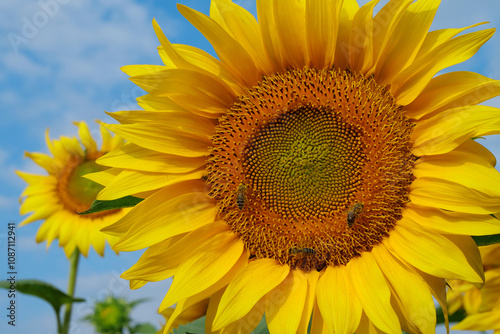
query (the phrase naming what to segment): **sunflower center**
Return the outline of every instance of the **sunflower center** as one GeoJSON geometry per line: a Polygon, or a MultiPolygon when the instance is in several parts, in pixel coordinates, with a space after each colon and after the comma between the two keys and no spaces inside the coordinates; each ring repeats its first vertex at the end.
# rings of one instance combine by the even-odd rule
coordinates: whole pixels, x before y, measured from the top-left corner
{"type": "Polygon", "coordinates": [[[383,240],[401,217],[401,212],[408,199],[408,188],[413,179],[411,171],[415,158],[411,153],[410,136],[413,126],[400,106],[396,105],[392,96],[370,78],[347,71],[332,69],[319,70],[304,68],[262,78],[260,83],[238,99],[231,110],[219,120],[207,168],[207,179],[213,196],[219,203],[221,217],[243,241],[254,257],[261,258],[273,258],[280,262],[302,270],[321,270],[328,265],[344,265],[364,251],[369,251],[383,240]]]}
{"type": "Polygon", "coordinates": [[[261,200],[268,210],[290,219],[327,216],[343,208],[338,205],[348,201],[359,183],[358,174],[365,155],[362,149],[360,127],[345,122],[338,111],[322,106],[298,105],[265,125],[260,130],[249,142],[245,151],[245,175],[247,182],[251,184],[255,197],[261,200]]]}
{"type": "MultiPolygon", "coordinates": [[[[91,204],[96,198],[99,191],[103,189],[103,186],[88,179],[83,177],[83,175],[104,170],[106,167],[100,166],[93,160],[86,160],[82,161],[80,157],[75,157],[69,160],[58,177],[58,192],[61,200],[66,209],[74,213],[77,212],[83,212],[90,208],[91,204]]],[[[84,217],[95,218],[99,216],[107,215],[116,212],[116,210],[112,210],[81,216],[84,217]]]]}

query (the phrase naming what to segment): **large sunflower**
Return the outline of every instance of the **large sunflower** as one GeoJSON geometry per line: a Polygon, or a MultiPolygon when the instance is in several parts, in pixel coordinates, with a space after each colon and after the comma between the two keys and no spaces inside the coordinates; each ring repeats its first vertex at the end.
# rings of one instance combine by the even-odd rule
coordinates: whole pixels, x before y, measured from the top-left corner
{"type": "Polygon", "coordinates": [[[82,212],[87,210],[95,199],[97,194],[103,187],[93,181],[83,178],[82,175],[107,169],[96,164],[95,160],[110,151],[122,146],[124,142],[120,137],[111,135],[102,125],[100,126],[103,142],[100,151],[91,135],[85,122],[74,123],[78,126],[80,141],[76,138],[62,137],[58,140],[50,140],[47,130],[46,141],[52,156],[41,153],[33,153],[27,152],[25,155],[47,171],[48,175],[31,174],[19,171],[16,173],[29,184],[22,194],[21,214],[33,213],[19,225],[24,225],[39,220],[44,220],[37,233],[36,242],[47,241],[47,248],[56,238],[68,257],[77,249],[87,257],[90,245],[103,257],[106,240],[111,243],[115,242],[116,238],[100,232],[101,228],[115,222],[125,214],[125,210],[116,210],[86,215],[78,215],[77,212],[82,212]]]}
{"type": "Polygon", "coordinates": [[[459,35],[468,28],[428,31],[440,1],[432,0],[391,0],[374,16],[375,0],[360,8],[355,0],[335,1],[257,0],[257,20],[247,11],[228,0],[212,0],[209,17],[180,4],[179,11],[211,42],[219,59],[191,46],[170,44],[155,22],[154,26],[161,44],[159,52],[165,66],[139,65],[124,67],[131,80],[149,93],[137,100],[144,110],[118,112],[111,115],[122,124],[107,127],[131,143],[99,159],[99,163],[122,171],[113,179],[97,174],[107,186],[97,197],[108,201],[132,194],[145,199],[126,216],[103,230],[121,238],[114,249],[128,251],[148,248],[136,265],[123,274],[134,288],[173,276],[173,282],[159,310],[177,304],[166,329],[191,306],[208,298],[206,332],[249,333],[265,313],[270,333],[305,333],[311,321],[311,332],[362,333],[377,331],[387,333],[433,333],[436,321],[432,295],[446,308],[445,278],[461,279],[480,286],[484,278],[479,252],[470,235],[500,233],[500,223],[488,214],[500,211],[500,175],[494,168],[495,156],[471,138],[500,132],[500,110],[477,104],[500,94],[499,82],[471,72],[453,72],[434,77],[440,70],[470,58],[493,34],[493,28],[459,35]]]}

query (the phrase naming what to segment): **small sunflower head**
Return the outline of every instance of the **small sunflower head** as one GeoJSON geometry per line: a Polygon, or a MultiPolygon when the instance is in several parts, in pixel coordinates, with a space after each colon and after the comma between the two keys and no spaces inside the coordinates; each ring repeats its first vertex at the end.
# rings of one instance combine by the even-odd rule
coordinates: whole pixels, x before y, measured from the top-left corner
{"type": "Polygon", "coordinates": [[[115,334],[123,333],[123,329],[130,325],[131,320],[130,316],[131,306],[125,299],[109,296],[102,301],[96,302],[94,306],[94,312],[86,317],[84,319],[92,323],[98,333],[115,334]]]}
{"type": "Polygon", "coordinates": [[[103,227],[117,220],[125,214],[125,210],[114,210],[78,216],[78,213],[86,211],[90,206],[103,186],[85,177],[88,174],[102,171],[109,168],[97,164],[95,160],[108,152],[123,145],[123,140],[118,137],[112,137],[102,125],[101,132],[103,139],[102,148],[98,149],[96,142],[92,137],[85,122],[74,123],[78,126],[80,139],[63,137],[58,140],[50,140],[47,130],[46,139],[50,154],[26,152],[26,156],[30,158],[47,172],[47,176],[25,173],[18,170],[17,174],[29,184],[22,194],[20,214],[32,213],[20,225],[24,225],[37,220],[45,220],[37,234],[37,243],[46,240],[49,246],[53,240],[58,239],[60,244],[64,249],[69,258],[76,247],[86,256],[91,244],[99,254],[103,255],[105,241],[114,241],[113,237],[108,236],[98,231],[103,227]]]}

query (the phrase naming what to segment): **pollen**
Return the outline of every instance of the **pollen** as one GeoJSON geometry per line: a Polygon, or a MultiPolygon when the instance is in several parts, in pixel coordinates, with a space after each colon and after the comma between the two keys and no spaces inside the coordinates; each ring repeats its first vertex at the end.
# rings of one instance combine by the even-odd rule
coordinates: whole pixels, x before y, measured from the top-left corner
{"type": "Polygon", "coordinates": [[[251,255],[260,258],[272,258],[295,269],[320,271],[327,266],[345,265],[353,258],[371,249],[385,238],[401,218],[401,212],[408,200],[409,187],[413,179],[411,170],[416,159],[411,153],[412,144],[410,140],[413,124],[387,91],[373,80],[348,70],[330,69],[316,70],[308,67],[266,77],[240,97],[229,112],[220,119],[213,139],[207,169],[207,180],[211,195],[219,204],[219,215],[244,242],[251,255]]]}

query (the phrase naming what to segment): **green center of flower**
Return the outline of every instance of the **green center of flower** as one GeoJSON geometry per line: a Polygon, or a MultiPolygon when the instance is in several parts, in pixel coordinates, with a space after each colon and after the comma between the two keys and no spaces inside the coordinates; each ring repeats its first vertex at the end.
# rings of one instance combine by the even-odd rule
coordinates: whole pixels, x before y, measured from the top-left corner
{"type": "Polygon", "coordinates": [[[267,198],[263,203],[271,212],[279,214],[290,219],[325,216],[339,210],[338,204],[346,202],[350,198],[359,183],[358,174],[365,157],[362,147],[360,127],[345,122],[339,112],[323,106],[300,105],[279,116],[261,128],[249,142],[245,151],[245,174],[247,182],[252,184],[255,197],[259,199],[267,198]]]}
{"type": "MultiPolygon", "coordinates": [[[[105,170],[107,167],[101,166],[96,163],[94,159],[88,158],[88,160],[84,160],[80,157],[75,156],[69,159],[58,175],[58,182],[57,189],[60,200],[67,210],[73,213],[78,213],[83,212],[89,209],[92,203],[96,198],[98,193],[103,189],[103,186],[82,176],[84,175],[105,170]]],[[[91,214],[82,215],[81,218],[94,218],[111,214],[116,213],[117,210],[110,210],[91,214]]],[[[101,153],[96,155],[95,159],[103,154],[101,153]]]]}
{"type": "Polygon", "coordinates": [[[383,240],[401,217],[402,208],[408,201],[409,187],[413,179],[411,172],[415,158],[411,153],[410,136],[413,126],[401,107],[395,104],[394,98],[372,79],[351,72],[334,69],[317,70],[305,68],[263,78],[259,84],[246,92],[226,115],[219,120],[207,168],[207,182],[210,186],[212,197],[218,201],[220,216],[242,240],[252,255],[258,258],[272,258],[293,268],[309,271],[314,269],[319,271],[328,266],[344,265],[364,251],[369,251],[383,240]]]}
{"type": "Polygon", "coordinates": [[[87,207],[88,208],[96,198],[98,193],[105,187],[81,176],[91,173],[102,171],[104,168],[96,163],[95,161],[85,161],[76,167],[69,176],[67,187],[68,194],[77,202],[87,207]]]}

